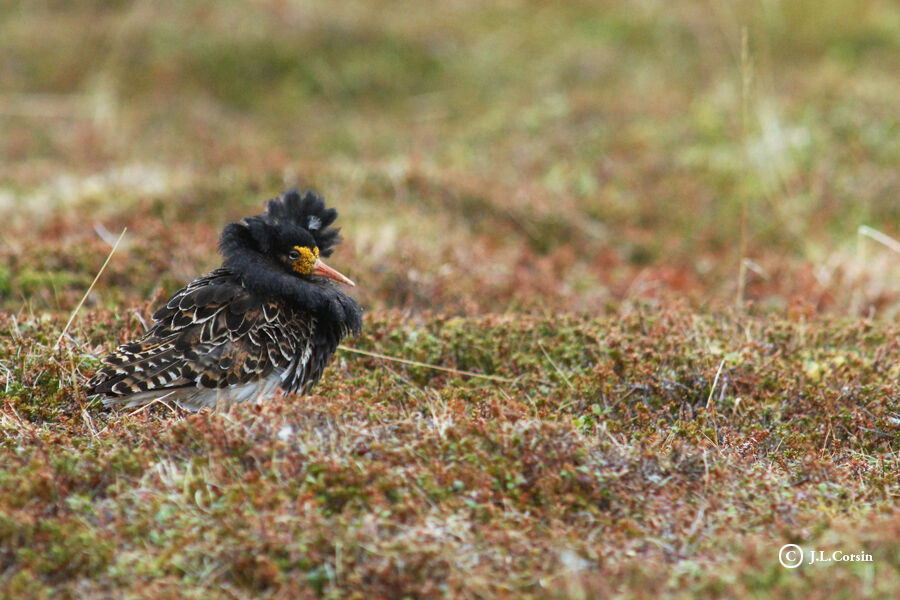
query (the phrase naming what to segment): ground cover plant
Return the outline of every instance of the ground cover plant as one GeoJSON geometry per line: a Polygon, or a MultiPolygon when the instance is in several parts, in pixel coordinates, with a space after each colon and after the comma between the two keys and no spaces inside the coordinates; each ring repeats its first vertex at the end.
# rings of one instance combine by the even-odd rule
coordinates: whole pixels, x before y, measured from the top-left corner
{"type": "Polygon", "coordinates": [[[0,7],[0,459],[0,589],[6,597],[292,597],[777,598],[890,597],[900,585],[898,442],[900,438],[900,118],[896,109],[900,9],[886,1],[827,0],[818,2],[593,2],[421,4],[383,2],[49,3],[0,7]],[[293,184],[315,187],[340,209],[345,242],[330,261],[358,283],[355,294],[366,310],[363,335],[348,342],[312,395],[194,415],[163,406],[113,412],[85,396],[83,385],[108,349],[142,332],[156,306],[186,281],[217,266],[216,238],[224,223],[259,211],[264,200],[293,184]],[[869,555],[871,560],[781,566],[778,550],[789,542],[811,550],[869,555]],[[122,230],[126,232],[95,285],[90,286],[122,230]]]}

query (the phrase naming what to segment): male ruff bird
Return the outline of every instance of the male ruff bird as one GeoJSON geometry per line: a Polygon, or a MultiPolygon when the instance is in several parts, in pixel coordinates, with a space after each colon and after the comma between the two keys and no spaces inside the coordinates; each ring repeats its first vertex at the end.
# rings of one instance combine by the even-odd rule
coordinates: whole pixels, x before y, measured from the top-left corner
{"type": "Polygon", "coordinates": [[[320,257],[329,257],[340,240],[339,229],[331,227],[338,215],[336,209],[327,209],[321,196],[311,190],[301,194],[294,188],[267,202],[265,212],[225,226],[218,245],[224,261],[222,266],[186,285],[153,315],[153,324],[140,339],[120,346],[103,360],[106,365],[88,381],[89,394],[100,396],[106,406],[141,406],[157,400],[171,401],[190,411],[271,397],[276,391],[307,393],[315,385],[344,335],[360,333],[362,323],[360,306],[336,284],[356,285],[349,279],[323,262],[320,257]]]}

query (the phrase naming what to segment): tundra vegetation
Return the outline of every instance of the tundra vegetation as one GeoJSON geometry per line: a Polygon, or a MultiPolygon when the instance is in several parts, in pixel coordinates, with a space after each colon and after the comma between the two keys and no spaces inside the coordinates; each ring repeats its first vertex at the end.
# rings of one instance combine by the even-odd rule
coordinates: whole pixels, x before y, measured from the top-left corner
{"type": "Polygon", "coordinates": [[[484,597],[537,598],[887,598],[900,587],[899,439],[900,435],[900,6],[887,0],[510,2],[397,3],[389,2],[225,2],[3,2],[0,28],[0,587],[5,597],[262,598],[484,597]],[[345,240],[330,262],[358,283],[354,293],[366,309],[364,333],[347,343],[312,394],[219,412],[186,413],[164,405],[113,412],[85,396],[83,385],[108,350],[142,332],[155,307],[185,282],[217,266],[216,239],[224,223],[259,212],[264,200],[292,185],[316,188],[340,211],[345,240]],[[788,542],[823,552],[868,553],[872,561],[819,563],[790,570],[779,565],[778,549],[788,542]],[[128,229],[81,308],[79,304],[120,234],[128,229]],[[355,350],[405,359],[413,364],[358,354],[355,350]]]}

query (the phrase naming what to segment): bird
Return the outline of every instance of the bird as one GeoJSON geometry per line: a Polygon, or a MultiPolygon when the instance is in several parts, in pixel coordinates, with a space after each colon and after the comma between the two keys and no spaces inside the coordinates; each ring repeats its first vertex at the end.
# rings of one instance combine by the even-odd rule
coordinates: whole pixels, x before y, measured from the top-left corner
{"type": "Polygon", "coordinates": [[[313,190],[290,189],[266,202],[264,213],[225,225],[217,246],[224,259],[221,266],[181,288],[152,316],[153,322],[141,338],[121,345],[102,360],[103,365],[87,383],[88,396],[101,399],[106,407],[140,407],[156,401],[173,402],[189,412],[204,408],[223,409],[235,403],[264,400],[280,392],[306,394],[315,386],[344,336],[360,334],[362,327],[362,308],[340,285],[355,286],[355,282],[323,262],[341,241],[340,229],[333,227],[338,215],[336,208],[327,208],[323,197],[313,190]]]}

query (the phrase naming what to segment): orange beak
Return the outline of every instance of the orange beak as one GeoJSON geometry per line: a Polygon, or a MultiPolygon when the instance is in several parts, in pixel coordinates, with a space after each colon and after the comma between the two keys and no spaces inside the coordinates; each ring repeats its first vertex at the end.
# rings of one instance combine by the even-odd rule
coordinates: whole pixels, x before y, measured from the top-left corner
{"type": "Polygon", "coordinates": [[[336,270],[330,267],[320,260],[317,259],[313,266],[312,274],[331,279],[350,286],[355,286],[354,282],[336,270]]]}

